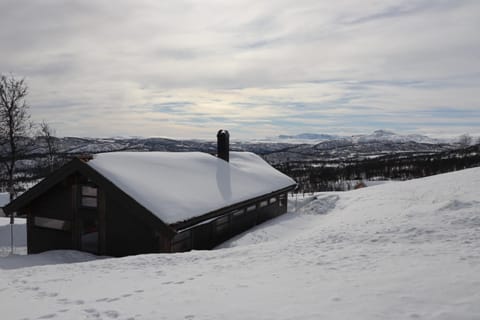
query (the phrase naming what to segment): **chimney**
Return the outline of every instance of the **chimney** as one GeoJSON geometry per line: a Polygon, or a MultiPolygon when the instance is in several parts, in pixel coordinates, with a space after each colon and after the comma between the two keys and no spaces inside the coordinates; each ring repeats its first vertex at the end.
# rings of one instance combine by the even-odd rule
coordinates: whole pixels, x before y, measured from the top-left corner
{"type": "Polygon", "coordinates": [[[218,131],[217,136],[217,156],[222,159],[228,162],[229,162],[229,132],[226,130],[222,129],[218,131]]]}

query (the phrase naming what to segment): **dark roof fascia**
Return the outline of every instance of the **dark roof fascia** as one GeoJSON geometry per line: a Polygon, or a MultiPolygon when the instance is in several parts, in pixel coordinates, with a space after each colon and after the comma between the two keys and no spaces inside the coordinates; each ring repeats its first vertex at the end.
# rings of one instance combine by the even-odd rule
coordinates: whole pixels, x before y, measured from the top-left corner
{"type": "Polygon", "coordinates": [[[174,229],[178,232],[178,231],[183,230],[209,219],[215,218],[219,217],[228,212],[244,207],[248,205],[276,195],[291,191],[295,189],[296,183],[287,187],[259,196],[228,206],[215,210],[193,218],[180,222],[169,225],[174,229]]]}
{"type": "Polygon", "coordinates": [[[12,201],[4,207],[6,213],[10,214],[17,211],[26,206],[32,201],[47,191],[55,185],[64,179],[69,175],[72,174],[80,168],[80,166],[84,164],[81,160],[75,158],[57,170],[52,173],[37,184],[28,190],[12,201]]]}

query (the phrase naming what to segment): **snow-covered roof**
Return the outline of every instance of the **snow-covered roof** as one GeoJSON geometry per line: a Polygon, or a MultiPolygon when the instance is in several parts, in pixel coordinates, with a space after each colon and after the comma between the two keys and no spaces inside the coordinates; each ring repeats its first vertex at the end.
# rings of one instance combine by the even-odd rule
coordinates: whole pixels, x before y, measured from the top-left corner
{"type": "Polygon", "coordinates": [[[246,152],[230,152],[230,163],[209,154],[197,152],[113,152],[95,155],[87,164],[113,183],[119,188],[146,208],[167,224],[179,222],[231,205],[294,185],[295,181],[272,167],[257,155],[246,152]]]}

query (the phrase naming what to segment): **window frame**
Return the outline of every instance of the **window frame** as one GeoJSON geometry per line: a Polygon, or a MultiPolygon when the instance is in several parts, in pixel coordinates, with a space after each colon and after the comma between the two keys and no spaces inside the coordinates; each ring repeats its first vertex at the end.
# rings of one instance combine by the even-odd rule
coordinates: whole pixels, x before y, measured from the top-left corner
{"type": "Polygon", "coordinates": [[[245,214],[246,210],[243,208],[244,209],[233,210],[231,214],[233,218],[237,218],[243,216],[245,214]]]}
{"type": "Polygon", "coordinates": [[[80,206],[83,208],[87,208],[94,209],[98,208],[98,197],[99,191],[98,187],[88,184],[83,184],[81,185],[80,186],[80,206]],[[93,203],[88,203],[89,201],[93,201],[93,203]],[[94,193],[94,195],[92,191],[96,191],[94,193]]]}
{"type": "Polygon", "coordinates": [[[50,229],[51,230],[66,231],[66,232],[71,230],[71,222],[67,220],[56,219],[47,217],[38,216],[34,216],[33,219],[33,225],[38,228],[50,229]]]}

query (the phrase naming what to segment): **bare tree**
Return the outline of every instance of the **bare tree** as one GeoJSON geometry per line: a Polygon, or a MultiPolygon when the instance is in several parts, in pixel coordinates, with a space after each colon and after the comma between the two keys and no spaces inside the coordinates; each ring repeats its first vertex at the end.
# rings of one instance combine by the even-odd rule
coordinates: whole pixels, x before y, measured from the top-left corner
{"type": "Polygon", "coordinates": [[[28,89],[23,78],[19,80],[12,76],[0,75],[0,143],[4,149],[5,157],[3,164],[5,168],[7,177],[7,187],[11,201],[15,196],[15,179],[16,165],[22,151],[22,142],[29,133],[31,128],[30,116],[28,112],[28,106],[25,99],[28,93],[28,89]]]}
{"type": "Polygon", "coordinates": [[[468,134],[464,134],[459,137],[459,144],[464,148],[465,148],[471,145],[473,140],[471,136],[468,134]]]}
{"type": "Polygon", "coordinates": [[[57,151],[58,153],[57,139],[55,136],[55,129],[50,126],[45,120],[40,123],[40,129],[39,136],[43,139],[46,144],[47,148],[47,163],[49,168],[49,172],[53,172],[54,166],[57,160],[57,151]]]}

